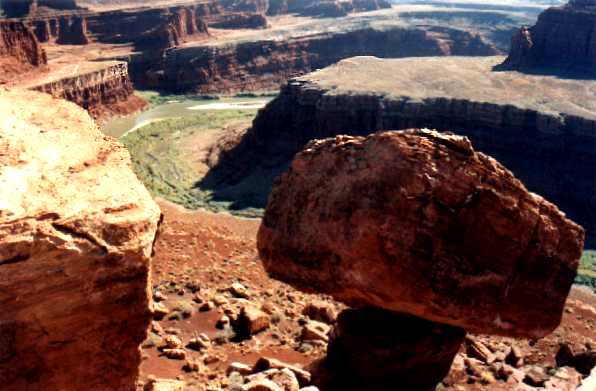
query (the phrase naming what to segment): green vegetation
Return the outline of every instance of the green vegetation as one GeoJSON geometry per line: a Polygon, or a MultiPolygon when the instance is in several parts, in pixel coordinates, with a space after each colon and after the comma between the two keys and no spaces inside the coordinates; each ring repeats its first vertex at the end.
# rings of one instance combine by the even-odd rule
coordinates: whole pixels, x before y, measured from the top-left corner
{"type": "MultiPolygon", "coordinates": [[[[147,125],[122,137],[120,141],[128,148],[131,154],[135,172],[153,195],[161,197],[190,209],[203,208],[215,211],[229,210],[230,202],[216,201],[212,192],[200,189],[197,185],[208,169],[203,160],[206,149],[230,127],[247,128],[256,114],[256,110],[238,109],[214,110],[197,112],[185,116],[162,120],[147,125]]],[[[258,211],[247,210],[235,211],[241,215],[251,216],[258,215],[258,211]]]]}
{"type": "Polygon", "coordinates": [[[156,106],[167,103],[173,101],[195,101],[214,100],[218,100],[221,98],[216,95],[201,95],[191,94],[187,95],[183,94],[170,94],[162,93],[158,91],[150,90],[141,90],[136,92],[136,94],[144,99],[149,102],[151,106],[156,106]]]}
{"type": "Polygon", "coordinates": [[[585,285],[592,288],[596,292],[596,250],[585,250],[581,259],[577,277],[575,282],[578,284],[585,285]]]}

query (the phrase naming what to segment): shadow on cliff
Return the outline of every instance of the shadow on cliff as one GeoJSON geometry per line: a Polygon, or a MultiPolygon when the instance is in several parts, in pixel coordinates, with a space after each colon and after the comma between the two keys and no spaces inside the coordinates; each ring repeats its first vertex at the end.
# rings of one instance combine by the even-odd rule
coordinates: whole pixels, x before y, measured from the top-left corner
{"type": "Polygon", "coordinates": [[[589,67],[579,67],[575,65],[566,64],[562,64],[555,66],[544,67],[530,66],[513,66],[503,63],[494,66],[492,69],[493,72],[509,72],[514,71],[535,76],[546,76],[555,77],[560,79],[579,80],[592,80],[596,79],[596,70],[589,67]]]}
{"type": "Polygon", "coordinates": [[[256,150],[247,133],[244,133],[234,145],[228,148],[218,145],[212,153],[216,155],[215,163],[210,165],[210,169],[202,179],[193,186],[200,191],[210,193],[211,201],[218,203],[226,203],[228,211],[235,212],[243,211],[242,215],[257,216],[262,215],[262,211],[266,206],[269,193],[276,178],[287,170],[291,161],[288,157],[288,153],[282,148],[276,152],[269,149],[265,152],[256,150]]]}

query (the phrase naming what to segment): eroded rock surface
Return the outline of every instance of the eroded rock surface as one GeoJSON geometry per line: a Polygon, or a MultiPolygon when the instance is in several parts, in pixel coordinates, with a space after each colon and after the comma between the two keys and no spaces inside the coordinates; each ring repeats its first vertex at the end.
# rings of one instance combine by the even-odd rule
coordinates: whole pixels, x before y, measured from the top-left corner
{"type": "Polygon", "coordinates": [[[150,257],[160,215],[159,209],[132,171],[128,151],[112,138],[102,135],[85,112],[73,104],[34,91],[1,91],[0,96],[0,309],[0,381],[3,390],[133,390],[141,359],[139,345],[143,340],[151,318],[149,288],[150,257]]]}
{"type": "Polygon", "coordinates": [[[269,274],[302,289],[331,294],[337,299],[354,306],[368,305],[407,313],[436,322],[461,327],[468,331],[540,338],[558,326],[565,301],[574,278],[583,246],[584,230],[569,220],[552,204],[527,190],[513,174],[495,160],[474,150],[468,139],[429,131],[415,131],[378,133],[365,138],[344,136],[309,143],[304,151],[296,156],[288,172],[274,185],[258,236],[258,250],[269,274]]]}
{"type": "Polygon", "coordinates": [[[46,54],[39,44],[35,36],[31,30],[21,22],[9,21],[0,21],[0,84],[10,81],[14,76],[42,66],[47,64],[47,59],[46,54]]]}
{"type": "Polygon", "coordinates": [[[510,54],[501,67],[505,69],[514,69],[535,71],[566,72],[596,75],[596,0],[572,0],[565,6],[549,8],[540,15],[536,24],[530,28],[522,27],[520,31],[513,37],[510,54]]]}

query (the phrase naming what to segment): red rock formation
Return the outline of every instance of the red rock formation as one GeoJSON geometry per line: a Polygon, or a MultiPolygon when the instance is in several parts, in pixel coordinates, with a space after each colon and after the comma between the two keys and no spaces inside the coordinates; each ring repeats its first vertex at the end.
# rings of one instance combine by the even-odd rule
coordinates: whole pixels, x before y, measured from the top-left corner
{"type": "Polygon", "coordinates": [[[543,12],[539,17],[536,25],[530,28],[523,27],[512,39],[510,55],[500,67],[500,69],[515,69],[529,71],[564,73],[568,72],[592,75],[596,74],[596,2],[592,0],[576,0],[563,7],[552,7],[543,12]]]}
{"type": "Polygon", "coordinates": [[[379,57],[395,57],[445,55],[488,55],[497,53],[497,49],[492,45],[485,42],[479,37],[460,30],[441,28],[415,29],[403,28],[390,28],[379,31],[368,27],[356,30],[333,33],[312,34],[280,40],[266,40],[241,43],[234,45],[181,47],[167,52],[163,61],[147,65],[146,61],[133,59],[131,66],[131,73],[135,83],[146,87],[164,89],[177,92],[196,91],[205,93],[214,92],[248,90],[260,90],[276,88],[290,77],[302,74],[327,66],[347,57],[362,55],[371,55],[379,57]]]}
{"type": "Polygon", "coordinates": [[[0,21],[0,83],[8,82],[13,76],[47,64],[46,54],[39,44],[34,34],[21,22],[4,21],[0,21]]]}
{"type": "Polygon", "coordinates": [[[415,131],[378,133],[365,138],[345,136],[312,142],[296,156],[288,172],[274,185],[258,236],[258,249],[268,274],[302,289],[325,293],[352,306],[368,305],[406,313],[435,322],[461,327],[471,332],[538,338],[547,335],[559,325],[564,304],[574,279],[583,248],[584,230],[566,218],[554,205],[531,193],[506,169],[495,160],[473,150],[468,139],[458,136],[446,136],[436,132],[415,131]]]}
{"type": "Polygon", "coordinates": [[[159,209],[133,172],[128,151],[113,139],[102,135],[86,113],[72,104],[32,91],[0,91],[0,246],[0,378],[2,390],[134,390],[141,357],[139,345],[145,338],[150,319],[150,256],[160,214],[159,209]]]}
{"type": "Polygon", "coordinates": [[[32,89],[50,94],[57,98],[69,100],[84,108],[96,119],[102,119],[114,115],[124,115],[139,111],[148,104],[142,99],[134,95],[134,91],[128,75],[127,64],[122,61],[97,70],[97,71],[57,80],[49,83],[34,87],[32,89]]]}
{"type": "Polygon", "coordinates": [[[84,45],[90,43],[87,27],[87,22],[85,18],[86,17],[77,16],[73,17],[60,17],[59,19],[57,43],[61,44],[80,45],[84,45]]]}

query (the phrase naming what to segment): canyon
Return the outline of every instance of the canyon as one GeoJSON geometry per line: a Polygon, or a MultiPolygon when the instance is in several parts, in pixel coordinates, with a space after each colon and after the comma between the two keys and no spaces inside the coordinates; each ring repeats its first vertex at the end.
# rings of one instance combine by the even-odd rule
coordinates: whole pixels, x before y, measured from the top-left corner
{"type": "MultiPolygon", "coordinates": [[[[191,1],[170,5],[166,2],[154,1],[143,6],[133,2],[82,2],[75,6],[60,2],[32,2],[28,8],[20,13],[10,11],[6,14],[20,17],[11,21],[20,22],[33,33],[48,57],[47,75],[41,77],[39,70],[19,78],[7,77],[7,83],[14,86],[28,86],[67,98],[72,97],[84,107],[92,109],[93,117],[102,121],[114,114],[120,115],[134,112],[144,106],[132,94],[130,82],[137,88],[148,88],[177,93],[228,93],[277,89],[289,77],[307,73],[353,55],[376,55],[382,57],[401,57],[415,55],[494,55],[506,50],[502,34],[533,18],[532,13],[457,8],[453,9],[436,6],[397,6],[390,9],[385,1],[324,2],[324,7],[339,7],[344,11],[331,16],[312,11],[319,6],[319,2],[221,1],[217,2],[191,1]],[[90,80],[99,80],[114,72],[113,61],[127,62],[128,78],[123,77],[121,82],[112,81],[101,84],[85,85],[90,80]],[[97,108],[105,102],[113,103],[133,100],[127,113],[122,103],[117,110],[97,108]],[[453,27],[454,18],[463,23],[463,28],[453,27]],[[93,76],[83,69],[95,68],[98,73],[93,76]]],[[[13,3],[7,2],[4,7],[12,7],[13,3]]]]}
{"type": "Polygon", "coordinates": [[[593,0],[573,0],[568,6],[550,9],[530,28],[543,7],[471,2],[389,4],[382,0],[221,0],[217,1],[125,0],[0,0],[9,19],[0,20],[0,313],[0,385],[8,390],[154,390],[319,391],[401,388],[414,390],[438,387],[446,391],[572,390],[591,391],[596,385],[596,297],[588,287],[572,286],[583,247],[595,249],[596,82],[590,75],[591,29],[586,27],[593,0]],[[119,115],[127,126],[111,134],[102,123],[119,115]],[[544,72],[548,63],[560,70],[576,60],[583,66],[568,72],[544,72]],[[561,51],[561,60],[540,53],[561,51]]]}

